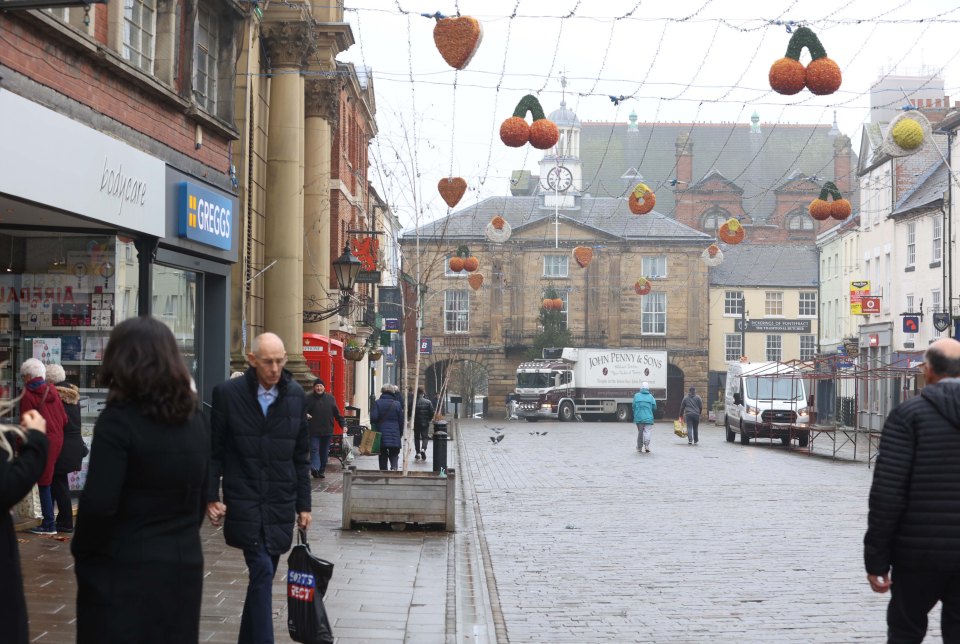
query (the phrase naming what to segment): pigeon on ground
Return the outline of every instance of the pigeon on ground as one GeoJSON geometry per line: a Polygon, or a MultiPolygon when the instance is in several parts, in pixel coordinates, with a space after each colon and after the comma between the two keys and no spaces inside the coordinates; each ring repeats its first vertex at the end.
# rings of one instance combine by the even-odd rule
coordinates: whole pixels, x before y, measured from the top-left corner
{"type": "Polygon", "coordinates": [[[548,435],[546,434],[549,433],[545,431],[540,434],[542,436],[548,435]]]}
{"type": "Polygon", "coordinates": [[[494,439],[495,443],[499,443],[500,442],[504,439],[505,435],[503,434],[498,434],[494,439]]]}
{"type": "Polygon", "coordinates": [[[489,437],[492,443],[496,444],[497,440],[496,441],[497,437],[495,436],[491,436],[489,437]]]}

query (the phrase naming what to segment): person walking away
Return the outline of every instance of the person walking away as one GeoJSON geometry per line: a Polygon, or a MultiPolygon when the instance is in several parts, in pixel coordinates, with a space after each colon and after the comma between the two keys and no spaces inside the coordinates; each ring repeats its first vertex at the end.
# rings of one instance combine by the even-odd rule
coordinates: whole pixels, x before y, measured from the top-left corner
{"type": "Polygon", "coordinates": [[[420,460],[426,460],[426,452],[429,436],[429,428],[435,413],[434,407],[426,395],[424,387],[420,386],[417,391],[418,397],[416,402],[414,420],[414,445],[416,453],[415,459],[420,460]]]}
{"type": "Polygon", "coordinates": [[[242,549],[249,575],[238,640],[239,644],[274,643],[272,597],[272,586],[280,556],[291,548],[294,524],[306,531],[311,523],[310,449],[305,410],[306,398],[303,390],[284,367],[287,357],[283,342],[276,334],[267,332],[256,337],[248,354],[249,367],[242,377],[228,380],[213,389],[211,420],[212,442],[210,479],[207,494],[207,514],[214,526],[223,525],[226,545],[242,549]]]}
{"type": "Polygon", "coordinates": [[[649,390],[649,383],[645,381],[641,384],[641,389],[634,395],[633,404],[633,416],[638,430],[637,447],[637,451],[649,453],[651,440],[652,428],[654,421],[654,413],[656,409],[656,401],[649,390]]]}
{"type": "MultiPolygon", "coordinates": [[[[23,413],[21,424],[24,429],[5,425],[0,431],[0,581],[0,621],[3,631],[3,641],[13,644],[27,644],[29,640],[28,617],[17,539],[10,510],[33,488],[44,469],[47,461],[48,441],[46,434],[46,421],[35,409],[23,413]],[[20,439],[19,453],[15,455],[15,450],[10,439],[20,439]]],[[[3,403],[2,416],[6,416],[12,411],[13,403],[3,403]]]]}
{"type": "Polygon", "coordinates": [[[687,430],[688,444],[693,445],[698,443],[698,432],[700,416],[702,415],[703,403],[701,398],[697,395],[695,387],[690,387],[687,394],[682,400],[680,406],[680,420],[685,421],[687,430]]]}
{"type": "Polygon", "coordinates": [[[79,501],[75,533],[71,545],[77,581],[77,644],[117,644],[135,642],[194,642],[198,641],[202,594],[203,562],[200,532],[205,506],[205,485],[209,463],[210,441],[208,426],[199,410],[186,362],[169,327],[154,318],[146,316],[126,319],[111,332],[98,377],[107,389],[106,406],[96,421],[86,482],[79,501]]]}
{"type": "Polygon", "coordinates": [[[21,376],[25,386],[20,403],[21,413],[31,410],[37,410],[46,422],[46,433],[49,444],[46,464],[42,473],[37,482],[41,507],[42,521],[40,525],[29,530],[30,533],[41,535],[57,535],[51,486],[55,465],[62,449],[64,427],[67,421],[66,413],[56,388],[52,385],[46,382],[46,366],[36,358],[29,358],[21,364],[21,376]]]}
{"type": "Polygon", "coordinates": [[[325,382],[321,379],[315,379],[313,386],[313,390],[306,398],[306,415],[310,437],[311,475],[315,478],[325,478],[325,470],[328,460],[330,445],[334,430],[334,419],[338,424],[343,432],[346,428],[346,424],[342,414],[338,408],[334,397],[330,394],[325,392],[325,382]]]}
{"type": "Polygon", "coordinates": [[[868,525],[864,540],[864,558],[869,586],[876,593],[892,592],[887,612],[888,642],[921,642],[926,634],[928,613],[938,601],[942,602],[941,625],[943,642],[960,643],[960,505],[954,500],[960,491],[960,342],[952,338],[940,338],[927,347],[921,367],[926,383],[919,395],[902,403],[891,411],[883,427],[868,503],[868,525]]]}
{"type": "Polygon", "coordinates": [[[64,427],[62,449],[54,467],[51,489],[52,498],[56,507],[56,532],[68,534],[73,532],[73,510],[69,485],[69,474],[81,470],[83,458],[88,454],[88,449],[82,438],[81,431],[81,412],[79,404],[80,393],[77,387],[67,381],[63,367],[57,364],[51,364],[46,366],[46,381],[55,386],[62,402],[67,419],[64,427]]]}
{"type": "Polygon", "coordinates": [[[379,467],[381,471],[389,469],[394,471],[398,470],[398,459],[404,428],[404,420],[402,406],[396,397],[396,386],[386,383],[381,389],[381,395],[371,408],[370,417],[372,422],[376,423],[377,429],[381,435],[380,442],[379,467]]]}

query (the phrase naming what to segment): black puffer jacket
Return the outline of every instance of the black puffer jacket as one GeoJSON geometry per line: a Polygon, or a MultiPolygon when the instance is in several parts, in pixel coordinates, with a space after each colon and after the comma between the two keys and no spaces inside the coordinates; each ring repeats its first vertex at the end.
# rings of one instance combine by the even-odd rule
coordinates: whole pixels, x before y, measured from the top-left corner
{"type": "Polygon", "coordinates": [[[211,480],[206,502],[218,501],[222,475],[223,501],[227,506],[224,530],[227,545],[245,549],[259,546],[261,526],[265,535],[267,551],[272,555],[282,554],[290,548],[297,513],[311,511],[311,498],[309,466],[309,442],[305,412],[305,393],[285,369],[278,384],[278,396],[264,417],[257,395],[258,383],[255,370],[249,367],[243,377],[229,380],[216,386],[213,391],[211,424],[212,436],[211,480]]]}
{"type": "Polygon", "coordinates": [[[81,411],[79,405],[80,394],[78,389],[73,385],[67,382],[56,383],[56,388],[60,396],[67,418],[63,432],[64,436],[62,449],[54,467],[54,474],[68,473],[80,470],[82,465],[82,460],[88,451],[81,435],[81,411]]]}
{"type": "Polygon", "coordinates": [[[899,566],[915,571],[960,572],[960,469],[960,379],[948,379],[925,387],[920,396],[905,402],[891,412],[883,429],[869,500],[868,528],[864,540],[865,567],[868,574],[882,575],[899,566]]]}
{"type": "Polygon", "coordinates": [[[432,403],[424,395],[417,399],[415,408],[414,425],[415,429],[429,429],[430,423],[435,415],[435,411],[432,403]]]}

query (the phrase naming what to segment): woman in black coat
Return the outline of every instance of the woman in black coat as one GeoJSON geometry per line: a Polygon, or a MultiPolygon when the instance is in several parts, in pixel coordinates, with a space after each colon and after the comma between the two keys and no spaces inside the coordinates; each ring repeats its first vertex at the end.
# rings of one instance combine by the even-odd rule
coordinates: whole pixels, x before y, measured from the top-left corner
{"type": "Polygon", "coordinates": [[[108,388],[107,405],[95,424],[87,481],[79,502],[75,537],[72,544],[78,586],[77,605],[77,643],[101,644],[198,641],[202,586],[203,562],[199,531],[205,506],[203,495],[208,464],[210,440],[208,429],[197,409],[197,400],[183,359],[169,328],[153,318],[141,317],[125,320],[112,331],[99,375],[108,388]]]}
{"type": "Polygon", "coordinates": [[[29,430],[23,435],[18,457],[13,458],[11,445],[6,436],[0,435],[0,513],[0,626],[3,632],[3,641],[15,644],[25,644],[29,641],[27,609],[23,591],[22,575],[16,536],[10,511],[33,487],[45,467],[48,447],[45,419],[36,411],[32,410],[24,413],[22,423],[29,430]]]}
{"type": "Polygon", "coordinates": [[[63,367],[56,364],[49,364],[47,368],[47,382],[55,385],[68,419],[63,428],[63,445],[54,467],[51,488],[53,500],[57,508],[56,523],[57,533],[73,533],[73,512],[69,486],[68,475],[81,469],[82,460],[88,451],[81,435],[81,412],[79,404],[80,395],[77,387],[67,381],[63,367]]]}

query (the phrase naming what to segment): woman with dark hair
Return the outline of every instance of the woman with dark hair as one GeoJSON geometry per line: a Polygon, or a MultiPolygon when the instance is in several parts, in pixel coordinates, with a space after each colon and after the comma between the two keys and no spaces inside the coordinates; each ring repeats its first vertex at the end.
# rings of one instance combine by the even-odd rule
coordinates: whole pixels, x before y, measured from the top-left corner
{"type": "Polygon", "coordinates": [[[197,396],[191,389],[191,378],[171,331],[164,324],[148,316],[123,321],[111,333],[98,377],[108,389],[106,405],[95,425],[86,484],[80,498],[72,548],[78,585],[77,608],[77,642],[105,644],[124,642],[197,642],[199,634],[203,563],[199,531],[205,507],[203,494],[211,444],[207,425],[197,410],[197,396]]]}

